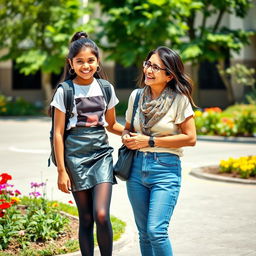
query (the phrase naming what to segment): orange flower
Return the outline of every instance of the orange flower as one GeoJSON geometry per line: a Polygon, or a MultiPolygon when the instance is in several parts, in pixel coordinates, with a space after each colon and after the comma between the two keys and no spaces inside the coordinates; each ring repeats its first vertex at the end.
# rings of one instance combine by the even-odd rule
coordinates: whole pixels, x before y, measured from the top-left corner
{"type": "Polygon", "coordinates": [[[235,127],[234,126],[234,123],[232,119],[225,117],[224,117],[220,120],[231,128],[235,127]]]}
{"type": "Polygon", "coordinates": [[[220,113],[223,111],[218,107],[213,107],[209,108],[205,108],[204,111],[207,112],[211,112],[209,113],[213,112],[220,113]]]}

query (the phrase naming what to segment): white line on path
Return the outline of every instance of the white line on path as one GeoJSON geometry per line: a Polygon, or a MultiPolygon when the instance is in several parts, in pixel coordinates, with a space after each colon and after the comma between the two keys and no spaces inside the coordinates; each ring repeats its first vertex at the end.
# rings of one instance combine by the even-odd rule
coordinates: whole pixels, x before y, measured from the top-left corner
{"type": "Polygon", "coordinates": [[[48,154],[50,153],[49,150],[37,149],[26,149],[18,148],[13,146],[9,146],[11,147],[8,147],[8,150],[21,153],[25,153],[40,154],[48,154]]]}

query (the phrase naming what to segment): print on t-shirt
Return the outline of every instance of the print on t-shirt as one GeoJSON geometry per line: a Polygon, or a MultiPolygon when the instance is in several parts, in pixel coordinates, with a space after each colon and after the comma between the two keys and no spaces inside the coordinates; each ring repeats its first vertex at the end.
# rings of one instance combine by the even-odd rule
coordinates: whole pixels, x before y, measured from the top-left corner
{"type": "Polygon", "coordinates": [[[103,124],[103,116],[105,108],[104,100],[103,96],[95,96],[93,97],[85,97],[77,98],[75,99],[77,111],[77,126],[84,126],[88,127],[97,126],[102,126],[103,124]]]}

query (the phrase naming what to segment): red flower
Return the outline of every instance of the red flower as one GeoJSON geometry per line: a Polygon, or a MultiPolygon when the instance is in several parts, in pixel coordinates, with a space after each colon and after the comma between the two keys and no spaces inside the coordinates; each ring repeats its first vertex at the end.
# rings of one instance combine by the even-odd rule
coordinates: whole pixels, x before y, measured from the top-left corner
{"type": "Polygon", "coordinates": [[[73,201],[71,200],[69,200],[68,203],[73,204],[73,201]]]}
{"type": "Polygon", "coordinates": [[[0,184],[4,184],[8,182],[7,181],[12,179],[12,176],[6,173],[2,173],[0,176],[2,179],[0,180],[0,184]]]}
{"type": "Polygon", "coordinates": [[[0,205],[0,209],[3,209],[1,210],[6,209],[7,209],[11,207],[11,204],[6,202],[1,204],[0,205]]]}

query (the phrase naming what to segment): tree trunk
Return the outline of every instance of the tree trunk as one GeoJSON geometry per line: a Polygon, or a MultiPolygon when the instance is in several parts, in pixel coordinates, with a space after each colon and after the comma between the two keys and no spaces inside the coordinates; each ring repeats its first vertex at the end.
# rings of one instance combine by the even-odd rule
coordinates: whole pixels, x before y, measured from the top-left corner
{"type": "Polygon", "coordinates": [[[235,97],[232,85],[230,80],[226,75],[221,73],[220,70],[225,70],[224,61],[219,60],[218,63],[218,71],[223,82],[226,88],[227,94],[228,102],[230,105],[234,104],[236,100],[235,101],[235,97]]]}
{"type": "Polygon", "coordinates": [[[42,71],[41,72],[41,83],[44,95],[44,105],[46,110],[47,110],[51,100],[52,94],[51,76],[51,73],[46,73],[42,71]]]}
{"type": "Polygon", "coordinates": [[[193,91],[192,96],[194,101],[196,105],[199,105],[200,104],[199,97],[199,83],[198,85],[199,79],[199,64],[197,63],[192,63],[191,66],[191,75],[193,82],[193,91]]]}

